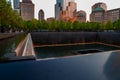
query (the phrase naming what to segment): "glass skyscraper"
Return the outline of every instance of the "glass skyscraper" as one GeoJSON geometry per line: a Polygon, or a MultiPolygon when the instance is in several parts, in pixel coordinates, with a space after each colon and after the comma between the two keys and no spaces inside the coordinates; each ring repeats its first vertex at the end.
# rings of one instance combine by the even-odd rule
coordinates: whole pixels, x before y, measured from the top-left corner
{"type": "Polygon", "coordinates": [[[19,4],[20,0],[13,0],[14,9],[19,9],[19,4]]]}

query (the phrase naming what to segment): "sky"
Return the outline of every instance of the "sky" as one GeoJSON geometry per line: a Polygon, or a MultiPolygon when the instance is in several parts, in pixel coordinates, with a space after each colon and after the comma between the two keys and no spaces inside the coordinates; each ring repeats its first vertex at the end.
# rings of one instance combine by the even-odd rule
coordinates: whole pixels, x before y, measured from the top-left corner
{"type": "MultiPolygon", "coordinates": [[[[91,12],[91,6],[98,2],[102,2],[106,3],[107,7],[108,10],[118,8],[120,8],[120,1],[118,0],[75,0],[75,1],[77,4],[77,11],[82,10],[84,10],[87,14],[87,20],[89,20],[89,15],[91,12]]],[[[38,19],[38,13],[40,9],[43,9],[45,13],[45,19],[51,17],[55,17],[55,13],[54,8],[56,1],[57,0],[32,0],[32,1],[35,5],[35,18],[38,19]]]]}

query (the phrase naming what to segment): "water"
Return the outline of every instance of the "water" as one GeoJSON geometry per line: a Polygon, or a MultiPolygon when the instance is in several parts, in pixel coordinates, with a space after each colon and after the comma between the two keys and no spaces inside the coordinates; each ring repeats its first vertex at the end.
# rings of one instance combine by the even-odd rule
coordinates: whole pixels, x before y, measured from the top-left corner
{"type": "Polygon", "coordinates": [[[17,36],[10,38],[2,40],[0,40],[0,59],[6,58],[3,56],[7,54],[12,54],[16,48],[17,46],[20,42],[22,40],[25,38],[25,34],[18,34],[17,36]]]}
{"type": "Polygon", "coordinates": [[[75,51],[90,49],[96,49],[101,51],[105,51],[116,50],[120,49],[120,48],[111,46],[109,46],[101,44],[82,44],[80,45],[74,45],[60,46],[54,46],[40,47],[36,47],[34,48],[36,53],[37,58],[44,58],[59,57],[69,56],[76,55],[83,55],[81,54],[78,52],[78,53],[75,51]]]}

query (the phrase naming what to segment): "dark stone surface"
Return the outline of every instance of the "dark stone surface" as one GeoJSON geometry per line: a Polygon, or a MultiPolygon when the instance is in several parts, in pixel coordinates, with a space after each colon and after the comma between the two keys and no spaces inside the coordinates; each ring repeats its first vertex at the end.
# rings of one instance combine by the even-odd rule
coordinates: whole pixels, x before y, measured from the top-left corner
{"type": "Polygon", "coordinates": [[[32,33],[31,33],[33,41],[35,45],[38,44],[36,45],[42,44],[40,45],[53,44],[61,44],[76,43],[83,43],[98,42],[110,44],[116,45],[120,46],[120,33],[114,32],[34,32],[32,33]]]}
{"type": "MultiPolygon", "coordinates": [[[[120,51],[116,51],[114,52],[108,51],[110,52],[102,52],[97,54],[93,54],[81,56],[76,56],[60,58],[54,59],[44,60],[40,60],[34,61],[36,60],[25,61],[21,61],[6,63],[1,63],[0,66],[0,80],[120,80],[120,51]]],[[[36,44],[37,42],[40,44],[46,44],[65,43],[65,42],[69,43],[73,43],[80,42],[78,43],[89,42],[93,42],[97,41],[105,43],[112,44],[120,45],[120,36],[119,38],[120,33],[107,33],[101,32],[97,33],[93,32],[84,32],[62,32],[64,33],[58,32],[42,32],[38,33],[32,33],[33,40],[36,44]]]]}
{"type": "Polygon", "coordinates": [[[107,43],[107,44],[111,44],[120,46],[120,33],[114,32],[100,32],[102,33],[98,33],[98,42],[107,43]]]}
{"type": "Polygon", "coordinates": [[[95,42],[96,40],[96,33],[94,32],[33,32],[35,33],[31,33],[34,44],[45,44],[43,45],[48,44],[61,44],[76,43],[82,43],[91,42],[95,42]]]}
{"type": "Polygon", "coordinates": [[[0,64],[0,80],[120,80],[120,52],[103,52],[101,53],[95,54],[83,56],[76,56],[64,58],[48,60],[28,61],[18,62],[4,63],[0,64]]]}

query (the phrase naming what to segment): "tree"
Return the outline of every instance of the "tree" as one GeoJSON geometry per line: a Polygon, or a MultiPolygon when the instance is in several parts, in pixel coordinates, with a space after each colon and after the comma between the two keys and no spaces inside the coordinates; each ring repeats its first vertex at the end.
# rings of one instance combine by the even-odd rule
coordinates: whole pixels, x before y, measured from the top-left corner
{"type": "Polygon", "coordinates": [[[113,28],[114,30],[113,25],[111,21],[108,21],[105,25],[106,28],[104,29],[109,30],[113,30],[113,28]]]}
{"type": "Polygon", "coordinates": [[[8,28],[18,29],[22,29],[20,28],[24,26],[22,24],[23,22],[23,21],[19,15],[18,15],[17,11],[15,11],[10,7],[12,6],[5,1],[7,0],[0,0],[0,27],[3,28],[10,29],[8,28]]]}

